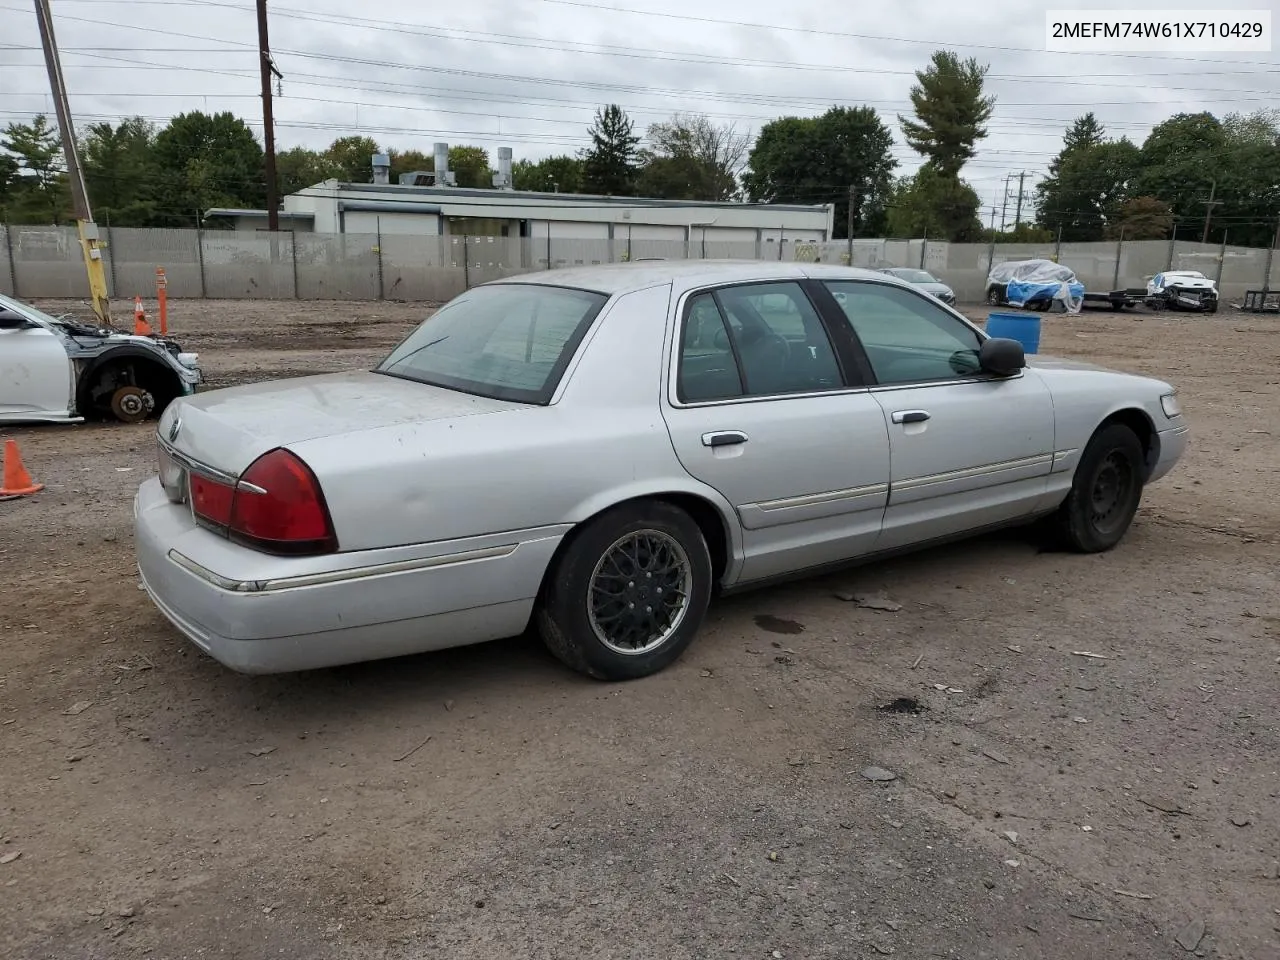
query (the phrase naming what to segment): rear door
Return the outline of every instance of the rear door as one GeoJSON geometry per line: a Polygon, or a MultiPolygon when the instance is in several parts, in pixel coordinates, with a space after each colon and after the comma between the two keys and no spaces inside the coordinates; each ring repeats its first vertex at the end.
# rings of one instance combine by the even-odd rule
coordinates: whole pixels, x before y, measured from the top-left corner
{"type": "Polygon", "coordinates": [[[687,472],[720,492],[734,506],[743,531],[745,562],[739,581],[760,579],[857,556],[875,548],[887,499],[890,451],[884,417],[859,374],[838,359],[827,324],[811,300],[808,281],[785,280],[730,285],[694,291],[680,298],[664,415],[676,453],[687,472]]]}
{"type": "Polygon", "coordinates": [[[826,281],[825,285],[852,328],[867,358],[875,383],[871,392],[882,408],[891,450],[890,493],[879,548],[894,549],[1030,516],[1044,495],[1054,458],[1055,422],[1051,394],[1040,378],[1025,372],[1004,379],[982,373],[977,362],[982,335],[932,299],[912,288],[876,281],[826,281]]]}

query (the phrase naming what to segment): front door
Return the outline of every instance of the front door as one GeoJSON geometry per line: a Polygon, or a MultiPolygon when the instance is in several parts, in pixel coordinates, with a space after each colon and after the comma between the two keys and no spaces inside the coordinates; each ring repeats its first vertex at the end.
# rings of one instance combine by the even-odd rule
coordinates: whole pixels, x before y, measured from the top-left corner
{"type": "Polygon", "coordinates": [[[0,329],[0,419],[21,420],[31,417],[67,417],[70,413],[73,393],[72,366],[61,339],[51,331],[8,311],[0,329]]]}
{"type": "Polygon", "coordinates": [[[669,399],[663,410],[676,454],[688,473],[720,492],[735,508],[743,531],[745,562],[738,581],[756,580],[858,556],[875,548],[887,499],[889,472],[888,432],[878,402],[837,359],[826,326],[801,283],[769,281],[699,291],[683,298],[677,327],[669,399]]]}
{"type": "Polygon", "coordinates": [[[1000,378],[981,373],[978,363],[981,335],[926,295],[901,286],[871,281],[840,281],[827,284],[860,341],[876,380],[872,393],[882,408],[891,448],[890,493],[879,548],[892,549],[1030,517],[1045,492],[1053,460],[1055,427],[1052,399],[1047,387],[1033,373],[1000,378]]]}

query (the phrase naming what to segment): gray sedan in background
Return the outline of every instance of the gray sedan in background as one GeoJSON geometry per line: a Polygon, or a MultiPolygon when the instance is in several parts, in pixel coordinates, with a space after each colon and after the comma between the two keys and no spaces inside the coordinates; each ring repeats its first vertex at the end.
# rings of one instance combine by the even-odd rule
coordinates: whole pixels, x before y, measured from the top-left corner
{"type": "Polygon", "coordinates": [[[947,285],[928,272],[922,269],[899,267],[882,268],[880,272],[912,284],[922,289],[948,305],[954,305],[956,301],[954,291],[947,285]]]}
{"type": "Polygon", "coordinates": [[[470,644],[521,633],[533,622],[556,657],[590,676],[617,681],[651,674],[674,661],[695,637],[713,594],[1047,517],[1064,543],[1079,551],[1104,552],[1121,541],[1146,486],[1169,472],[1187,444],[1187,429],[1170,384],[1067,361],[1025,357],[1018,342],[992,338],[920,288],[877,272],[812,264],[689,261],[603,265],[520,276],[471,289],[433,313],[372,371],[333,373],[213,390],[171,403],[158,424],[159,476],[142,484],[135,502],[137,559],[144,586],[159,609],[194,643],[231,668],[250,673],[292,671],[470,644]]]}

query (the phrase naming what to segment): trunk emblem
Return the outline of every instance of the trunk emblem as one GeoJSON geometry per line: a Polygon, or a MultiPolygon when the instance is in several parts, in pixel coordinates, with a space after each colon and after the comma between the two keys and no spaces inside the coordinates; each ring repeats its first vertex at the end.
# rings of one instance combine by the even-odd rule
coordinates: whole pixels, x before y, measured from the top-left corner
{"type": "Polygon", "coordinates": [[[170,427],[168,433],[168,439],[172,444],[177,438],[181,429],[181,417],[175,418],[170,427]]]}

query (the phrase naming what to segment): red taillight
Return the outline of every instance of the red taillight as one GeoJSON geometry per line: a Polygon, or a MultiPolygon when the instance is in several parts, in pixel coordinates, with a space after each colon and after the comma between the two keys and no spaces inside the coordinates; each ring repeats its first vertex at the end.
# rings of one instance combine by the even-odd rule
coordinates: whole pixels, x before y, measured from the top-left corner
{"type": "Polygon", "coordinates": [[[233,487],[212,479],[193,473],[190,478],[190,495],[193,509],[197,517],[224,529],[229,525],[232,514],[232,505],[235,491],[233,487]]]}
{"type": "Polygon", "coordinates": [[[336,538],[319,483],[312,472],[299,458],[283,449],[276,449],[260,457],[244,473],[234,488],[194,473],[191,478],[192,507],[198,517],[222,529],[233,539],[262,550],[281,554],[310,554],[331,552],[337,549],[336,538]]]}

